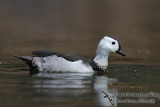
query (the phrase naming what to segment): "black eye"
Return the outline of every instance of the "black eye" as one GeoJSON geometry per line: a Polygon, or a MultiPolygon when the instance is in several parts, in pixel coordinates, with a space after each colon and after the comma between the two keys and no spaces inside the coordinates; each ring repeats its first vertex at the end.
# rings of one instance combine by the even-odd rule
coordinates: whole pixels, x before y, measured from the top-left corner
{"type": "Polygon", "coordinates": [[[115,42],[112,42],[112,45],[115,45],[115,42]]]}

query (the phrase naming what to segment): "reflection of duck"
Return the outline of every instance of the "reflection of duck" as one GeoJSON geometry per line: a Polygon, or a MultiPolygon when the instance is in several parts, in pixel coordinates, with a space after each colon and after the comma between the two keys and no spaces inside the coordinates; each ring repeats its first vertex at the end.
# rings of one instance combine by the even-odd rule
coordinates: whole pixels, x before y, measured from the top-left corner
{"type": "Polygon", "coordinates": [[[117,98],[116,94],[118,90],[116,89],[118,88],[110,88],[109,89],[108,84],[116,83],[118,80],[115,78],[109,78],[105,75],[101,76],[95,75],[92,74],[94,73],[68,72],[64,72],[60,73],[47,73],[36,75],[34,76],[39,78],[41,79],[34,79],[32,82],[33,88],[36,89],[36,93],[39,95],[43,95],[43,97],[41,96],[37,96],[36,101],[38,100],[39,101],[47,99],[47,103],[48,101],[55,102],[60,102],[60,104],[64,105],[64,102],[68,101],[75,104],[76,107],[76,105],[81,106],[85,104],[85,106],[88,106],[95,107],[95,103],[97,107],[116,107],[117,105],[117,98]],[[104,98],[105,94],[101,92],[103,91],[108,94],[108,97],[104,98]],[[79,99],[81,100],[77,100],[77,99],[79,99]],[[87,101],[89,100],[90,102],[87,101]],[[114,95],[114,99],[113,97],[114,95]],[[111,98],[111,102],[110,100],[111,98]]]}
{"type": "Polygon", "coordinates": [[[103,107],[117,107],[117,99],[116,92],[117,94],[117,89],[112,89],[108,88],[108,84],[110,83],[114,83],[118,81],[117,80],[116,78],[109,78],[106,76],[96,76],[94,84],[94,91],[96,92],[97,96],[97,100],[98,106],[103,107]]]}
{"type": "Polygon", "coordinates": [[[37,56],[15,56],[18,58],[22,60],[28,64],[30,68],[30,75],[38,73],[41,71],[47,72],[56,71],[60,71],[65,72],[63,71],[80,72],[85,72],[102,71],[106,71],[106,70],[108,66],[108,57],[110,53],[111,52],[115,52],[123,56],[125,56],[125,55],[121,49],[121,47],[118,41],[110,37],[105,36],[100,42],[97,49],[95,58],[93,59],[87,59],[87,58],[75,55],[61,53],[57,52],[41,51],[34,51],[33,54],[37,56]]]}

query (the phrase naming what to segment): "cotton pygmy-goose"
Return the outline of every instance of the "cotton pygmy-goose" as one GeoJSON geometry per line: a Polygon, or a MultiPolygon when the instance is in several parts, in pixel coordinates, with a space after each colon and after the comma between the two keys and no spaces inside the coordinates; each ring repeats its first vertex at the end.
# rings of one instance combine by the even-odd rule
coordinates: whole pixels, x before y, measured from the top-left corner
{"type": "Polygon", "coordinates": [[[96,52],[96,56],[92,59],[90,59],[80,56],[68,54],[58,52],[42,51],[33,51],[32,54],[36,55],[34,56],[14,56],[22,60],[29,66],[30,70],[30,75],[39,73],[40,72],[79,72],[95,72],[93,71],[99,72],[103,72],[107,70],[108,64],[108,59],[109,55],[111,52],[115,52],[123,56],[127,56],[123,52],[119,43],[117,40],[107,36],[106,36],[102,38],[97,48],[96,52]]]}

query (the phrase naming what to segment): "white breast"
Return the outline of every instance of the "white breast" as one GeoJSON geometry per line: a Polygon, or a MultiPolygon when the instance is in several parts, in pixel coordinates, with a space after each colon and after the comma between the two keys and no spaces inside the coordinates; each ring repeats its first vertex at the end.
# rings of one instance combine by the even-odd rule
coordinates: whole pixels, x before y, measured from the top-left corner
{"type": "Polygon", "coordinates": [[[41,67],[43,70],[44,71],[50,71],[48,72],[54,71],[54,72],[59,71],[66,72],[64,71],[77,72],[93,72],[93,70],[89,64],[88,65],[84,64],[82,60],[74,61],[76,62],[71,62],[61,57],[57,57],[56,55],[52,55],[52,56],[45,57],[43,58],[44,62],[45,63],[42,63],[41,67]]]}

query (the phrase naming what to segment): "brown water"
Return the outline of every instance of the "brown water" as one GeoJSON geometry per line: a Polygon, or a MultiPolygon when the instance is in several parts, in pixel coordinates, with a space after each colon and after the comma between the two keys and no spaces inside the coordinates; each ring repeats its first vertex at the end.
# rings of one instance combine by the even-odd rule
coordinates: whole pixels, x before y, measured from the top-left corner
{"type": "Polygon", "coordinates": [[[37,1],[29,0],[25,1],[19,0],[1,0],[0,3],[0,78],[0,107],[54,107],[83,107],[108,107],[113,105],[125,107],[129,106],[160,107],[160,59],[159,55],[160,51],[159,49],[160,43],[160,16],[159,12],[160,6],[160,2],[157,0],[148,1],[144,0],[120,0],[122,1],[114,0],[83,0],[79,1],[71,0],[63,1],[65,0],[41,0],[37,1]],[[108,72],[103,75],[98,75],[83,73],[52,73],[29,76],[27,66],[17,59],[12,56],[17,55],[31,55],[30,52],[34,50],[47,50],[70,53],[85,56],[90,58],[94,57],[97,45],[99,41],[104,35],[110,35],[115,38],[118,39],[122,46],[122,48],[127,55],[126,57],[122,57],[114,53],[115,54],[110,55],[108,72]],[[104,98],[105,95],[104,92],[111,97],[104,98]]]}

